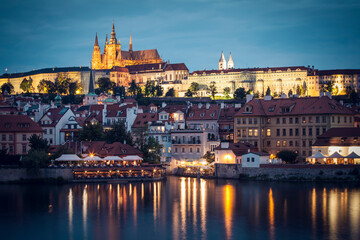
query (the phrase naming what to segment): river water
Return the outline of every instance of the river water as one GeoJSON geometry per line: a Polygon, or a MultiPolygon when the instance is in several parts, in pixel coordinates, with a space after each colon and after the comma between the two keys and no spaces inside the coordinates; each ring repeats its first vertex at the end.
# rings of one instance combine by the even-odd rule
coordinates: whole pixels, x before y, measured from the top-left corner
{"type": "Polygon", "coordinates": [[[340,184],[319,183],[245,182],[230,180],[208,180],[189,178],[168,177],[166,181],[149,183],[101,184],[38,185],[0,185],[0,239],[105,239],[292,239],[360,239],[360,186],[346,183],[340,184]]]}

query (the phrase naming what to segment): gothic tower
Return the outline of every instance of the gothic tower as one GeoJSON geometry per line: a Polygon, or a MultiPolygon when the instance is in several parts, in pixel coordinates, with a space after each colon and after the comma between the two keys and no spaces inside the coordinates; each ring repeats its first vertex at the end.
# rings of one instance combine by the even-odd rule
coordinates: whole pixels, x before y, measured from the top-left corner
{"type": "Polygon", "coordinates": [[[224,70],[228,69],[226,67],[226,61],[223,53],[222,51],[221,56],[219,62],[219,70],[224,70]]]}
{"type": "Polygon", "coordinates": [[[132,37],[130,33],[129,49],[129,51],[131,54],[133,50],[132,41],[132,37]]]}
{"type": "Polygon", "coordinates": [[[98,42],[97,34],[96,34],[94,46],[92,57],[91,68],[96,69],[101,67],[101,55],[100,48],[98,42]]]}
{"type": "Polygon", "coordinates": [[[231,55],[231,51],[230,54],[227,66],[229,70],[230,69],[233,69],[234,67],[234,63],[231,55]]]}

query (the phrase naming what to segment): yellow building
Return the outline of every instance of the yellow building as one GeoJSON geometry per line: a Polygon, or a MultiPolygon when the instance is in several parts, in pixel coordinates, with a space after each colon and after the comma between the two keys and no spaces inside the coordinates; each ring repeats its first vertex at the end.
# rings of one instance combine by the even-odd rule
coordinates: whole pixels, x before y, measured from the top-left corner
{"type": "Polygon", "coordinates": [[[156,49],[146,50],[133,51],[132,41],[131,34],[130,37],[129,50],[124,52],[121,48],[121,42],[116,39],[116,36],[114,24],[113,23],[111,37],[109,41],[106,36],[105,46],[103,54],[102,54],[98,43],[98,39],[96,34],[94,47],[92,55],[91,67],[96,70],[101,69],[110,69],[115,66],[124,67],[128,65],[132,65],[154,63],[161,63],[162,61],[156,49]]]}
{"type": "Polygon", "coordinates": [[[328,96],[299,98],[288,98],[272,99],[268,96],[264,99],[254,99],[248,102],[236,113],[234,121],[234,142],[247,142],[259,148],[260,151],[266,151],[271,154],[275,154],[282,150],[289,150],[296,151],[302,159],[312,155],[311,148],[317,137],[331,128],[340,127],[354,127],[354,116],[353,112],[328,96]]]}

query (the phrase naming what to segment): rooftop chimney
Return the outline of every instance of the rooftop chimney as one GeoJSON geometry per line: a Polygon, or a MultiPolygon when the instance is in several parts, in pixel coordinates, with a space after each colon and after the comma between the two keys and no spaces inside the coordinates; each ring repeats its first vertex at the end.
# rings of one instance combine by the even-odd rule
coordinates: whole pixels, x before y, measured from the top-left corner
{"type": "Polygon", "coordinates": [[[221,142],[221,148],[225,149],[229,148],[229,142],[221,142]]]}

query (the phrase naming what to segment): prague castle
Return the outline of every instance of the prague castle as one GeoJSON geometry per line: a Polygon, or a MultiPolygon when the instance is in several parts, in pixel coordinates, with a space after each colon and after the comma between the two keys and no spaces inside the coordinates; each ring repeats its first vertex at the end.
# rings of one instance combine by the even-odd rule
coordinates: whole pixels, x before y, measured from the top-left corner
{"type": "Polygon", "coordinates": [[[122,67],[133,65],[145,64],[154,63],[161,63],[162,61],[156,49],[146,50],[133,51],[132,39],[130,34],[129,50],[127,51],[122,50],[121,45],[120,39],[117,40],[115,31],[115,27],[113,23],[111,37],[109,41],[106,36],[105,45],[103,55],[101,52],[98,42],[97,34],[96,34],[94,47],[92,55],[91,68],[95,70],[106,69],[110,69],[115,66],[122,67]]]}

